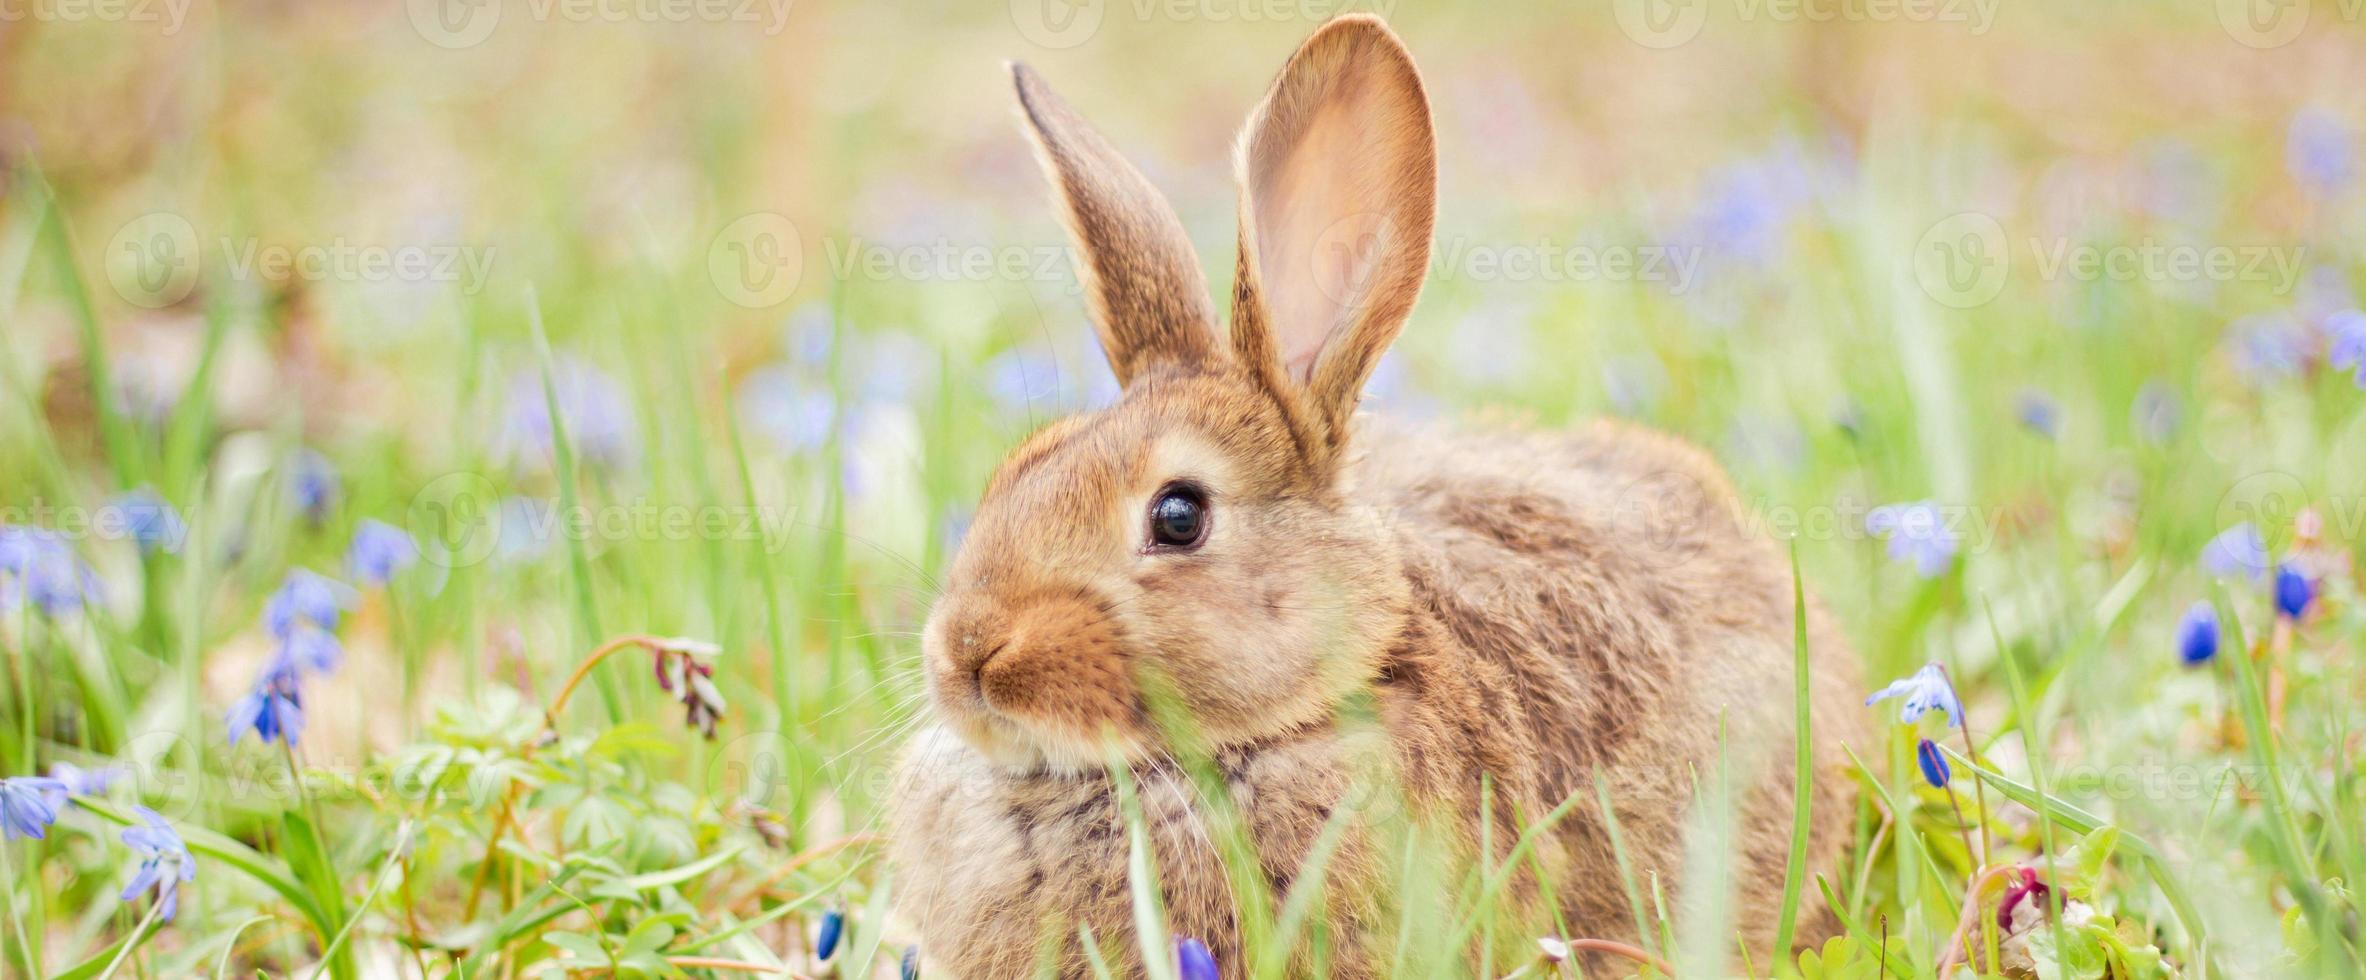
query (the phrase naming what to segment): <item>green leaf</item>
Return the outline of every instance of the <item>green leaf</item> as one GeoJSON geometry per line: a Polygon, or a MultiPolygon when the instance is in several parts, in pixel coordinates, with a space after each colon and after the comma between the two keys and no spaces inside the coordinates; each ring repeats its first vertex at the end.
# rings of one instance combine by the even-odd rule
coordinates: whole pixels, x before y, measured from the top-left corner
{"type": "Polygon", "coordinates": [[[2091,894],[2120,838],[2121,832],[2116,826],[2105,825],[2089,833],[2063,854],[2060,869],[2064,876],[2064,886],[2072,893],[2081,896],[2091,894]]]}

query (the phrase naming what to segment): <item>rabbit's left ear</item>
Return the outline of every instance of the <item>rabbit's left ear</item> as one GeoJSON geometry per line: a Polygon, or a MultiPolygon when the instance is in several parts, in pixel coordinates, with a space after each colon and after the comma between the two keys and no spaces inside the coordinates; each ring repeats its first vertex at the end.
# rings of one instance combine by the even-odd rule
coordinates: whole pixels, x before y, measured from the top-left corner
{"type": "Polygon", "coordinates": [[[1364,384],[1411,312],[1426,273],[1435,211],[1435,146],[1423,84],[1407,50],[1378,17],[1349,14],[1327,23],[1298,49],[1246,126],[1237,151],[1242,223],[1231,336],[1234,353],[1272,383],[1297,388],[1331,450],[1339,449],[1364,384]]]}

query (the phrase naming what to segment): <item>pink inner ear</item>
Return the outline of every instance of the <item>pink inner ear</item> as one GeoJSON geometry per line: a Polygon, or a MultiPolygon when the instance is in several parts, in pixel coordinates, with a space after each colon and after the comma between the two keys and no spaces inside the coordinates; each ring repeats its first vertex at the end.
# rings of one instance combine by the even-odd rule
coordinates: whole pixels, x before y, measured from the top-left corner
{"type": "MultiPolygon", "coordinates": [[[[1351,95],[1328,102],[1312,115],[1278,164],[1259,168],[1253,188],[1260,282],[1285,366],[1301,383],[1309,379],[1323,350],[1349,325],[1368,294],[1389,221],[1386,199],[1372,181],[1359,178],[1377,138],[1364,130],[1374,114],[1351,95]]],[[[1340,79],[1333,92],[1355,92],[1353,77],[1340,79]]]]}

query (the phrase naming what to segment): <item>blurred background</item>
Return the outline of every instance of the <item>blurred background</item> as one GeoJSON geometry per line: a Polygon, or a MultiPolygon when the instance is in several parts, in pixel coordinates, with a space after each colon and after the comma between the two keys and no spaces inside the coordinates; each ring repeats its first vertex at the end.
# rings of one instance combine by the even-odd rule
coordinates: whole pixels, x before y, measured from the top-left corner
{"type": "MultiPolygon", "coordinates": [[[[233,770],[215,728],[271,645],[255,615],[290,566],[339,571],[362,520],[406,530],[427,560],[354,608],[346,664],[312,701],[307,762],[361,771],[496,687],[544,701],[593,642],[623,629],[714,639],[735,716],[655,770],[705,791],[701,820],[754,800],[808,843],[874,826],[883,767],[916,712],[916,628],[990,466],[1037,424],[1114,398],[1043,182],[1016,125],[1005,61],[1029,62],[1171,196],[1222,296],[1235,233],[1230,141],[1284,58],[1321,20],[1348,9],[1384,13],[1418,58],[1438,122],[1441,215],[1428,292],[1371,393],[1375,411],[1565,422],[1613,414],[1679,432],[1724,460],[1767,533],[1796,535],[1806,575],[1850,630],[1874,680],[1934,658],[1954,665],[1987,728],[2011,716],[2000,656],[2030,667],[2056,767],[2200,766],[2192,794],[2091,788],[2085,804],[2158,835],[2192,880],[2239,883],[2201,897],[2209,916],[2269,935],[2286,898],[2252,850],[2202,845],[2266,830],[2208,806],[2219,760],[2242,759],[2219,678],[2180,668],[2178,614],[2213,593],[2202,549],[2248,523],[2265,550],[2304,564],[2324,603],[2294,649],[2294,762],[2338,787],[2355,775],[2355,544],[2366,535],[2360,160],[2366,117],[2366,29],[2357,0],[2051,4],[1988,0],[1684,0],[1466,5],[1400,0],[1027,0],[936,6],[806,0],[411,0],[403,2],[0,1],[0,385],[0,524],[62,528],[143,487],[187,522],[168,559],[133,529],[75,537],[98,582],[77,669],[15,699],[0,752],[12,768],[149,751],[184,775],[233,770]],[[1904,550],[1893,504],[1918,502],[1945,524],[1904,550]]],[[[165,814],[226,828],[278,804],[164,787],[147,794],[165,814]]],[[[596,672],[612,720],[663,707],[641,668],[596,672]]],[[[1865,901],[1911,904],[1911,880],[1882,872],[1865,901]]],[[[2236,576],[2234,602],[2266,624],[2277,614],[2236,576]]],[[[1913,772],[1905,741],[1884,750],[1902,793],[1913,772]]]]}

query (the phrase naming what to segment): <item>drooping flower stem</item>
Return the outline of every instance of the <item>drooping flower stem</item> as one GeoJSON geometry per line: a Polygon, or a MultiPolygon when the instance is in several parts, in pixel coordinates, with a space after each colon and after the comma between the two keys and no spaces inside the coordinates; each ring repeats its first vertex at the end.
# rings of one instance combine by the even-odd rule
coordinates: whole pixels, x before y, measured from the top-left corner
{"type": "MultiPolygon", "coordinates": [[[[1985,797],[1984,781],[1974,779],[1974,784],[1978,811],[1983,818],[1979,821],[1980,847],[1978,851],[1978,866],[1986,867],[1991,864],[1991,836],[1986,820],[1989,809],[1985,797]]],[[[1972,760],[1976,765],[1980,757],[1974,743],[1967,711],[1961,719],[1959,727],[1965,747],[1966,758],[1972,760]]],[[[1952,678],[1952,673],[1942,664],[1939,669],[1957,703],[1961,703],[1960,692],[1952,678]]],[[[1956,803],[1955,793],[1950,788],[1949,793],[1951,803],[1956,803]]],[[[1963,818],[1957,802],[1957,813],[1959,821],[1963,818]]],[[[1967,852],[1971,848],[1967,839],[1967,852]]]]}
{"type": "Polygon", "coordinates": [[[561,688],[546,711],[546,728],[556,730],[556,720],[575,691],[597,665],[607,657],[622,650],[635,647],[648,648],[664,643],[664,638],[645,634],[631,634],[612,639],[593,650],[576,668],[561,688]]]}

